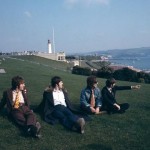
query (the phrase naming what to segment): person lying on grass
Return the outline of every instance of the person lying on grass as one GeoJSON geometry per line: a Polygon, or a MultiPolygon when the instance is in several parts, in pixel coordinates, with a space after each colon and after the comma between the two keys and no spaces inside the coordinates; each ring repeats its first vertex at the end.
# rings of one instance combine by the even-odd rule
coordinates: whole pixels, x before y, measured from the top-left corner
{"type": "Polygon", "coordinates": [[[70,130],[78,132],[82,134],[84,133],[84,131],[85,121],[84,116],[88,116],[84,114],[83,113],[76,110],[73,107],[68,96],[67,90],[64,88],[62,79],[58,76],[53,76],[55,77],[51,78],[51,85],[45,89],[43,95],[43,99],[36,110],[37,112],[42,110],[44,120],[48,123],[53,124],[57,123],[58,120],[65,128],[66,128],[70,130]]]}
{"type": "Polygon", "coordinates": [[[11,84],[12,84],[11,88],[3,92],[3,96],[0,103],[0,111],[6,104],[7,106],[8,117],[16,123],[16,125],[17,125],[23,129],[27,135],[28,135],[39,138],[41,137],[40,132],[41,126],[39,122],[38,123],[35,115],[31,109],[30,109],[29,105],[29,101],[28,101],[26,92],[27,92],[25,88],[25,83],[23,78],[19,76],[16,76],[12,78],[12,80],[11,84]]]}

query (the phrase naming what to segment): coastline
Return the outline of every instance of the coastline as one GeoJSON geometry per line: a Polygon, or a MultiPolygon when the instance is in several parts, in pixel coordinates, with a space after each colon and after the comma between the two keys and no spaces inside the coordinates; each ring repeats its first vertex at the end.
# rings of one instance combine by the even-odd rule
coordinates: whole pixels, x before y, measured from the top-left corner
{"type": "Polygon", "coordinates": [[[144,57],[140,58],[128,58],[126,59],[124,58],[125,59],[119,58],[110,59],[108,60],[112,63],[110,64],[113,65],[120,67],[118,66],[123,67],[128,67],[139,72],[140,71],[147,72],[145,73],[150,73],[150,67],[149,62],[150,58],[148,57],[144,57]]]}

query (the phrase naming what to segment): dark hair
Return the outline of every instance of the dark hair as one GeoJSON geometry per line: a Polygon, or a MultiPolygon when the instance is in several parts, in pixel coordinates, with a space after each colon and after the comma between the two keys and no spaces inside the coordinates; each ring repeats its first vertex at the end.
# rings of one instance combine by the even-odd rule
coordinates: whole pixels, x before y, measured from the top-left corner
{"type": "Polygon", "coordinates": [[[16,76],[12,78],[12,83],[11,81],[12,87],[13,91],[14,90],[18,87],[20,86],[20,84],[24,83],[24,79],[23,78],[19,76],[16,76]]]}
{"type": "Polygon", "coordinates": [[[87,87],[92,87],[93,85],[93,84],[97,83],[96,76],[89,76],[87,79],[87,87]]]}
{"type": "Polygon", "coordinates": [[[57,86],[61,80],[62,82],[62,79],[58,76],[54,76],[51,80],[51,85],[54,89],[57,83],[57,86]]]}
{"type": "Polygon", "coordinates": [[[106,85],[107,87],[111,87],[112,84],[116,83],[116,80],[114,78],[110,78],[106,80],[106,85]]]}

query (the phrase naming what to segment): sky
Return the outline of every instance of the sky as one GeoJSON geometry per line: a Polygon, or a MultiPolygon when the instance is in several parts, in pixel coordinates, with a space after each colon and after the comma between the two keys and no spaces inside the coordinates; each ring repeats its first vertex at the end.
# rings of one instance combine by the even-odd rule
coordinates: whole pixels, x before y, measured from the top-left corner
{"type": "Polygon", "coordinates": [[[150,47],[150,0],[0,0],[0,52],[5,52],[33,50],[36,51],[47,52],[47,45],[48,39],[54,44],[53,49],[55,48],[55,52],[63,51],[67,54],[73,53],[99,51],[103,50],[118,49],[134,48],[145,47],[150,47]]]}

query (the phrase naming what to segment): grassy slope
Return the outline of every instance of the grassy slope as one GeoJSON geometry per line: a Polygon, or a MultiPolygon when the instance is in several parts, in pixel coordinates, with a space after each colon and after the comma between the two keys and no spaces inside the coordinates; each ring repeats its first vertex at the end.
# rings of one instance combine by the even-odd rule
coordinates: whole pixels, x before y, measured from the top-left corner
{"type": "MultiPolygon", "coordinates": [[[[149,91],[150,85],[142,84],[142,88],[139,90],[118,92],[117,97],[119,102],[129,102],[131,107],[125,114],[121,115],[114,115],[92,116],[93,120],[86,124],[85,134],[83,135],[69,131],[66,131],[60,124],[53,126],[48,124],[43,121],[37,113],[37,116],[42,125],[42,132],[43,138],[40,140],[25,137],[21,134],[20,130],[7,120],[6,116],[1,115],[0,118],[0,149],[22,150],[26,150],[30,149],[35,150],[77,150],[75,149],[90,150],[92,149],[97,150],[123,150],[127,149],[138,150],[147,150],[150,145],[149,141],[150,131],[149,127],[150,121],[149,117],[150,103],[149,101],[150,97],[149,91]]],[[[57,75],[63,78],[65,87],[67,88],[72,102],[75,104],[79,104],[80,91],[86,84],[86,77],[84,76],[73,75],[65,71],[59,71],[60,68],[64,70],[68,65],[59,63],[45,59],[32,56],[27,57],[22,57],[25,61],[18,60],[12,59],[7,59],[3,61],[0,67],[5,69],[7,73],[5,74],[0,74],[0,97],[2,96],[2,92],[10,86],[10,82],[12,77],[16,75],[20,75],[25,78],[26,84],[28,91],[28,96],[30,100],[32,105],[38,105],[42,97],[42,93],[44,89],[49,83],[52,76],[57,75]],[[30,60],[35,61],[40,63],[34,63],[30,60]],[[57,68],[59,69],[52,69],[57,68]]],[[[118,85],[133,85],[137,83],[135,83],[118,81],[118,85]]],[[[105,80],[99,78],[99,86],[101,89],[104,85],[105,80]]]]}

